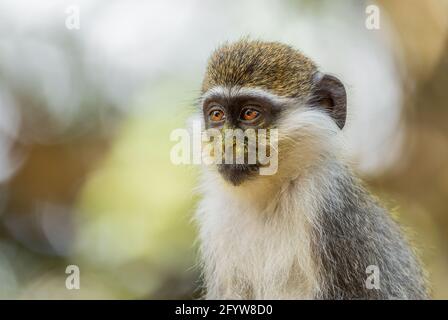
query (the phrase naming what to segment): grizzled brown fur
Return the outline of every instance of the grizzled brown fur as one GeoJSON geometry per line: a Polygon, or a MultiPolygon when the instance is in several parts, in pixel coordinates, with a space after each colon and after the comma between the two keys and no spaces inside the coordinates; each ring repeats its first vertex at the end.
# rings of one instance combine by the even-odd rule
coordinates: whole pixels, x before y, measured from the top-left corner
{"type": "Polygon", "coordinates": [[[298,51],[287,45],[276,42],[266,42],[245,40],[241,40],[237,42],[229,44],[225,44],[216,50],[210,58],[202,88],[203,93],[215,86],[261,88],[279,96],[291,98],[296,97],[304,97],[311,91],[312,79],[313,74],[317,71],[315,64],[308,58],[298,51]]]}

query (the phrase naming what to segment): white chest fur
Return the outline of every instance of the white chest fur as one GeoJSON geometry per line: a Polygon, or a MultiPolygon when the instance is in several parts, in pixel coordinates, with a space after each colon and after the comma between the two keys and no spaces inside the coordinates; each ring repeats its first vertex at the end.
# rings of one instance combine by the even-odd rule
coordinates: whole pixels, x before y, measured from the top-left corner
{"type": "Polygon", "coordinates": [[[244,190],[236,197],[224,190],[211,192],[206,192],[197,212],[197,218],[200,228],[201,251],[208,298],[297,299],[311,299],[317,287],[312,258],[309,233],[311,212],[313,209],[308,205],[304,195],[300,195],[298,185],[292,183],[270,198],[267,205],[254,203],[249,190],[244,190]],[[284,197],[290,197],[289,201],[285,201],[284,197]],[[279,204],[288,203],[287,207],[279,204]],[[240,196],[249,193],[247,197],[240,196]]]}

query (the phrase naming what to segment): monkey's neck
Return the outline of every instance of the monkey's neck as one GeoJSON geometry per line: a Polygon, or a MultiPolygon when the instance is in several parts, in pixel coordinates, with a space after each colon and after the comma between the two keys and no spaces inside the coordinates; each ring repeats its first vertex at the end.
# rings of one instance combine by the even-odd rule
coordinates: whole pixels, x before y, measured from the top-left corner
{"type": "Polygon", "coordinates": [[[204,265],[209,297],[214,298],[311,298],[315,295],[319,287],[317,269],[312,252],[312,234],[315,227],[316,216],[320,209],[319,205],[322,193],[326,193],[336,173],[334,169],[323,167],[308,171],[289,179],[274,180],[271,184],[254,182],[231,188],[216,180],[210,183],[217,183],[215,188],[208,186],[197,213],[197,219],[200,225],[200,233],[204,265]]]}
{"type": "Polygon", "coordinates": [[[199,206],[196,217],[200,225],[201,248],[209,298],[253,298],[257,299],[272,298],[311,298],[317,295],[320,286],[319,282],[318,267],[313,256],[313,242],[312,235],[315,231],[316,216],[320,210],[320,200],[332,187],[334,175],[341,174],[342,167],[335,164],[328,167],[316,167],[289,179],[276,180],[269,184],[255,183],[244,185],[230,189],[216,180],[207,182],[217,183],[215,188],[208,186],[203,199],[199,206]]]}
{"type": "Polygon", "coordinates": [[[321,197],[322,193],[326,193],[330,192],[329,188],[332,186],[336,189],[336,185],[341,177],[353,178],[353,174],[349,167],[340,160],[336,158],[322,158],[294,170],[289,169],[287,173],[280,171],[275,176],[259,176],[238,186],[231,185],[219,178],[217,182],[224,193],[228,195],[229,201],[238,202],[242,205],[246,204],[258,211],[266,211],[267,214],[275,209],[280,201],[285,201],[289,204],[293,199],[295,205],[306,204],[310,201],[314,202],[321,197]]]}

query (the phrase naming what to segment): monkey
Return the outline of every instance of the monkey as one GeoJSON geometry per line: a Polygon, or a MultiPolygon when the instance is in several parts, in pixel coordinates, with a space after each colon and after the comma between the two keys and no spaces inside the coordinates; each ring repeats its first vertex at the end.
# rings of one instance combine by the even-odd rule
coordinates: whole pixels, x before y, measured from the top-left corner
{"type": "Polygon", "coordinates": [[[206,299],[429,299],[426,276],[419,259],[398,224],[374,196],[369,193],[355,173],[345,151],[342,130],[345,126],[347,117],[347,94],[343,83],[335,76],[321,72],[315,63],[298,50],[286,44],[244,39],[234,42],[226,42],[213,52],[208,61],[199,99],[197,115],[204,129],[278,130],[278,168],[275,174],[260,175],[261,164],[232,163],[203,165],[198,190],[202,194],[195,214],[198,230],[200,257],[206,299]],[[378,283],[369,287],[369,268],[377,268],[378,283]]]}

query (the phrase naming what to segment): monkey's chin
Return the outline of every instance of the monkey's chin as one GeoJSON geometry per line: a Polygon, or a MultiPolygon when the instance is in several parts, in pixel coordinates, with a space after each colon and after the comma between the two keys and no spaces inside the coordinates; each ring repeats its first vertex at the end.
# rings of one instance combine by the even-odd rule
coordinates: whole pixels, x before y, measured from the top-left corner
{"type": "Polygon", "coordinates": [[[217,166],[219,172],[224,179],[230,183],[235,186],[239,186],[244,182],[257,176],[259,172],[259,166],[256,164],[221,164],[217,166]]]}

